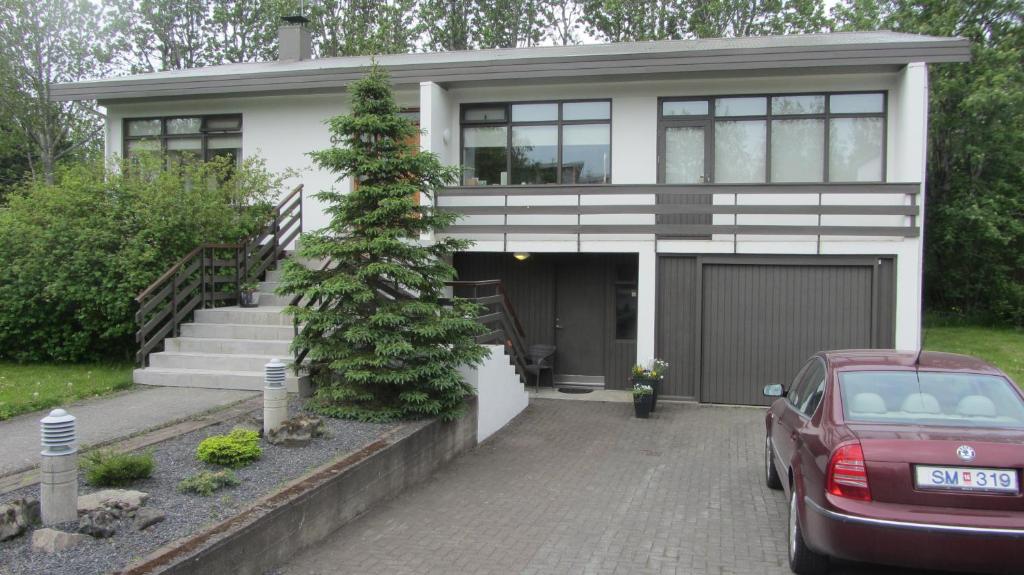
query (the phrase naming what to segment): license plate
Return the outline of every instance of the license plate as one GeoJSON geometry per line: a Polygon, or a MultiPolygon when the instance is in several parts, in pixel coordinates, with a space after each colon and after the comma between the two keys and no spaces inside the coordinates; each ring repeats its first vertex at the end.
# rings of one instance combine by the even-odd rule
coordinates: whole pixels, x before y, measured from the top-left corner
{"type": "Polygon", "coordinates": [[[1016,470],[1009,469],[946,467],[917,465],[915,469],[915,483],[918,488],[925,489],[941,489],[971,491],[984,491],[1015,494],[1019,492],[1018,477],[1016,470]]]}

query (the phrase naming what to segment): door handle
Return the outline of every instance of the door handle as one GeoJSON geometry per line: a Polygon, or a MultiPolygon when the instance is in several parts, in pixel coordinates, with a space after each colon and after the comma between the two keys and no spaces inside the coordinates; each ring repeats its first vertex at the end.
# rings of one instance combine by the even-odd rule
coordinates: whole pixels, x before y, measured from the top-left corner
{"type": "Polygon", "coordinates": [[[555,325],[555,329],[563,329],[563,327],[560,322],[560,318],[556,318],[555,325]]]}

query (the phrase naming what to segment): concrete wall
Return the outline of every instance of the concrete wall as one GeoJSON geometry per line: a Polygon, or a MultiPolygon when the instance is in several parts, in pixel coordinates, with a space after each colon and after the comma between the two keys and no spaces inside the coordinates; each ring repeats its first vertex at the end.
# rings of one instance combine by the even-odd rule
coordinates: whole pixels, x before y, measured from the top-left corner
{"type": "Polygon", "coordinates": [[[484,441],[507,424],[529,405],[529,395],[501,345],[487,345],[490,355],[479,367],[473,368],[465,367],[460,370],[466,382],[476,388],[478,409],[477,420],[477,433],[478,441],[484,441]]]}
{"type": "Polygon", "coordinates": [[[476,445],[476,401],[470,400],[467,415],[449,424],[433,421],[377,450],[365,458],[349,466],[328,466],[312,473],[309,477],[258,503],[254,508],[257,518],[230,519],[208,531],[163,550],[164,555],[150,558],[126,570],[130,574],[159,572],[168,575],[258,575],[273,569],[303,549],[319,543],[340,527],[368,510],[376,503],[396,496],[403,490],[428,478],[442,465],[476,445]]]}

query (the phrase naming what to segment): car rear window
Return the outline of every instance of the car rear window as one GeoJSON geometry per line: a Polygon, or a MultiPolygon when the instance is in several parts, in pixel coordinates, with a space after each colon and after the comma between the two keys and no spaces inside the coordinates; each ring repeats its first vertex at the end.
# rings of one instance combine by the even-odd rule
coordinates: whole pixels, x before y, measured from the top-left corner
{"type": "Polygon", "coordinates": [[[1024,402],[1004,377],[989,375],[940,372],[888,371],[854,371],[840,373],[840,388],[846,420],[948,426],[993,427],[1024,428],[1024,402]]]}

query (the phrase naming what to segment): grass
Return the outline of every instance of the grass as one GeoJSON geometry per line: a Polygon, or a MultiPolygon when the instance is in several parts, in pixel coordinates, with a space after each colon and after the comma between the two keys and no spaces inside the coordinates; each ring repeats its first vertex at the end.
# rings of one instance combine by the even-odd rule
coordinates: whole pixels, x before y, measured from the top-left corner
{"type": "Polygon", "coordinates": [[[1018,329],[969,326],[938,326],[925,328],[924,347],[929,350],[958,353],[979,357],[1004,371],[1019,385],[1024,386],[1024,330],[1018,329]]]}
{"type": "Polygon", "coordinates": [[[62,405],[83,398],[101,395],[128,388],[132,385],[132,364],[22,364],[0,361],[0,421],[20,414],[62,405]]]}

